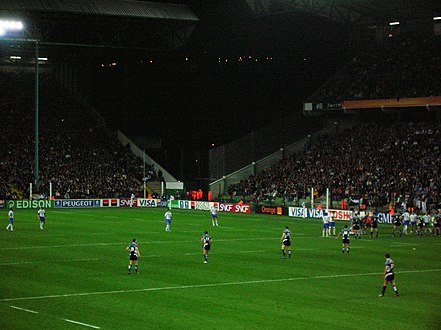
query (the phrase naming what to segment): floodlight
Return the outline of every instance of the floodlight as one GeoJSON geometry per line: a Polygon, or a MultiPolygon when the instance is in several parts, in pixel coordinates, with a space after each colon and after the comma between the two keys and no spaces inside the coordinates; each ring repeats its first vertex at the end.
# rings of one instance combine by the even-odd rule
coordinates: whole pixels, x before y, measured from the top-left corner
{"type": "Polygon", "coordinates": [[[390,22],[389,25],[392,26],[398,25],[401,23],[397,21],[395,22],[390,22]]]}
{"type": "Polygon", "coordinates": [[[15,60],[20,60],[21,58],[21,56],[17,56],[13,55],[14,56],[10,56],[10,59],[15,60]]]}
{"type": "Polygon", "coordinates": [[[0,20],[0,34],[2,34],[9,30],[15,31],[24,29],[23,28],[23,24],[21,21],[9,20],[0,20]]]}
{"type": "Polygon", "coordinates": [[[434,17],[433,20],[441,20],[441,19],[440,15],[439,17],[434,17]]]}
{"type": "Polygon", "coordinates": [[[46,57],[38,57],[38,60],[41,61],[46,61],[49,59],[46,57]]]}

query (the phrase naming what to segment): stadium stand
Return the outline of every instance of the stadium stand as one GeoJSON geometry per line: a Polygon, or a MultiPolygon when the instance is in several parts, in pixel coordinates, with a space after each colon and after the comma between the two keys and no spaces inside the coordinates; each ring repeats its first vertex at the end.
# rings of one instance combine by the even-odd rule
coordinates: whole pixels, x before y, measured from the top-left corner
{"type": "Polygon", "coordinates": [[[357,129],[345,132],[336,139],[321,138],[319,143],[311,146],[309,150],[283,159],[277,164],[269,169],[229,187],[229,195],[250,196],[259,199],[270,197],[286,197],[290,200],[308,197],[310,187],[314,187],[320,197],[324,195],[327,187],[331,189],[334,200],[346,198],[362,198],[371,206],[383,206],[401,199],[407,201],[407,205],[419,206],[422,200],[434,205],[440,201],[441,180],[439,176],[439,165],[441,161],[441,131],[437,123],[396,123],[389,127],[360,124],[357,129]]]}
{"type": "MultiPolygon", "coordinates": [[[[129,197],[131,193],[140,194],[144,171],[141,159],[133,155],[129,148],[125,147],[104,127],[97,124],[78,103],[43,74],[41,78],[42,90],[40,111],[39,136],[39,174],[40,184],[38,189],[34,186],[33,192],[47,199],[49,192],[49,180],[52,184],[55,198],[72,198],[129,197]]],[[[12,199],[29,197],[30,190],[29,183],[34,182],[34,123],[33,98],[33,74],[16,72],[1,72],[0,87],[5,92],[0,105],[3,115],[0,124],[1,129],[0,138],[0,198],[12,199]]],[[[161,180],[153,166],[146,166],[146,180],[161,180]]]]}
{"type": "Polygon", "coordinates": [[[441,76],[441,41],[439,36],[417,35],[410,35],[406,34],[401,36],[395,36],[383,43],[379,43],[372,46],[366,52],[353,57],[353,61],[327,82],[314,94],[310,97],[310,101],[331,102],[337,102],[345,100],[357,100],[433,96],[441,96],[441,83],[439,79],[433,79],[441,76]]]}

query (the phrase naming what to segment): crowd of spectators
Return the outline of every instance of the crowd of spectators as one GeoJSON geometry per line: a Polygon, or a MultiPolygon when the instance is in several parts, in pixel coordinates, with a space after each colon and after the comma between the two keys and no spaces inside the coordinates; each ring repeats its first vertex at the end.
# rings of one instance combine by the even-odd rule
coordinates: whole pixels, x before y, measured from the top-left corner
{"type": "Polygon", "coordinates": [[[397,123],[387,127],[375,124],[359,124],[356,129],[345,132],[333,138],[323,136],[317,144],[312,144],[307,151],[281,159],[276,165],[229,187],[229,195],[252,196],[256,199],[281,197],[293,200],[310,196],[310,188],[313,187],[319,196],[323,196],[329,186],[334,199],[363,198],[369,205],[382,206],[400,201],[406,201],[407,205],[420,205],[423,201],[437,204],[441,203],[441,179],[440,175],[441,153],[441,129],[439,123],[397,123]]]}
{"type": "Polygon", "coordinates": [[[356,56],[336,75],[332,78],[310,98],[310,101],[335,103],[345,100],[377,99],[436,96],[441,95],[441,50],[441,43],[440,36],[414,35],[404,35],[402,36],[393,36],[383,43],[373,44],[371,48],[356,56]]]}
{"type": "MultiPolygon", "coordinates": [[[[132,194],[142,195],[142,180],[161,180],[153,165],[147,166],[144,173],[143,161],[132,153],[129,146],[124,146],[103,127],[99,126],[93,118],[75,101],[43,75],[41,81],[41,93],[39,129],[39,186],[33,185],[33,195],[49,198],[49,182],[52,182],[52,190],[54,198],[89,198],[112,197],[128,197],[132,194]]],[[[28,198],[30,193],[30,184],[35,180],[35,127],[33,87],[33,74],[17,73],[2,73],[0,80],[0,88],[5,91],[0,104],[1,119],[0,124],[0,199],[28,198]]]]}

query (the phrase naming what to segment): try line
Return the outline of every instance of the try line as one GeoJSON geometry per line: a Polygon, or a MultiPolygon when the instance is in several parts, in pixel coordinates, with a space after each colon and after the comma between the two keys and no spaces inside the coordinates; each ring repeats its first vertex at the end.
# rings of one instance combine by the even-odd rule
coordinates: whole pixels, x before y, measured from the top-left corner
{"type": "MultiPolygon", "coordinates": [[[[141,292],[152,292],[166,290],[193,289],[191,288],[207,288],[214,287],[231,286],[255,284],[259,284],[305,280],[323,279],[336,278],[349,277],[366,276],[379,275],[382,273],[374,272],[369,273],[327,275],[307,277],[298,277],[278,279],[257,280],[249,281],[226,282],[206,284],[175,286],[138,289],[90,292],[65,294],[51,295],[39,296],[10,298],[0,299],[0,302],[46,299],[56,298],[71,297],[100,295],[119,294],[141,292]]],[[[396,272],[399,274],[415,273],[434,272],[440,272],[441,269],[428,269],[424,270],[412,270],[396,272]]]]}

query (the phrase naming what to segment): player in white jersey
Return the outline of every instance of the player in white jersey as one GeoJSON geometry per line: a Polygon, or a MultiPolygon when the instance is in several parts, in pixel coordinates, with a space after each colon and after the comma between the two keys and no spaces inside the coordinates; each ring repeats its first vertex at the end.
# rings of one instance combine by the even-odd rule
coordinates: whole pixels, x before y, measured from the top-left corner
{"type": "Polygon", "coordinates": [[[336,230],[335,223],[333,217],[332,212],[328,211],[328,215],[329,229],[329,236],[331,235],[331,231],[333,231],[332,235],[335,236],[336,236],[336,230]]]}
{"type": "Polygon", "coordinates": [[[212,224],[214,226],[218,226],[218,212],[217,208],[213,206],[212,210],[211,208],[212,224]]]}
{"type": "Polygon", "coordinates": [[[429,212],[425,212],[427,213],[423,216],[424,226],[425,230],[424,231],[425,234],[430,236],[431,234],[431,229],[430,225],[431,217],[429,212]]]}
{"type": "Polygon", "coordinates": [[[403,234],[407,235],[408,233],[408,227],[410,223],[410,216],[409,212],[405,211],[402,215],[403,217],[403,234]]]}
{"type": "Polygon", "coordinates": [[[9,223],[7,227],[6,226],[6,230],[8,230],[13,231],[14,217],[14,215],[13,208],[11,207],[8,213],[9,223]]]}
{"type": "Polygon", "coordinates": [[[171,231],[172,214],[170,209],[168,209],[164,216],[164,218],[166,225],[165,231],[171,231]]]}
{"type": "Polygon", "coordinates": [[[409,218],[410,218],[410,234],[412,234],[415,230],[416,232],[417,218],[417,214],[413,211],[412,211],[409,218]]]}
{"type": "Polygon", "coordinates": [[[38,218],[40,222],[40,229],[44,229],[45,221],[46,217],[45,215],[45,211],[41,206],[40,208],[37,212],[38,218]]]}
{"type": "Polygon", "coordinates": [[[323,224],[322,237],[329,237],[329,220],[328,216],[326,212],[324,212],[324,214],[322,218],[323,224]]]}

